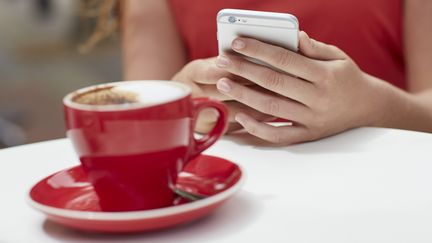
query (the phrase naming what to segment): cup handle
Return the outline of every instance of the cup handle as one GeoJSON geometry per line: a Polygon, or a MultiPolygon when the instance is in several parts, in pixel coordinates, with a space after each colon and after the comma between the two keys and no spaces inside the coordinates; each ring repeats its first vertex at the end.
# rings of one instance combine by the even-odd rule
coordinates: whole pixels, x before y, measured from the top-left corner
{"type": "Polygon", "coordinates": [[[219,114],[218,119],[214,127],[210,132],[199,139],[197,139],[192,135],[192,144],[187,161],[189,161],[197,156],[202,152],[215,143],[223,134],[227,124],[228,115],[228,111],[224,104],[218,101],[207,98],[193,98],[192,101],[193,108],[192,133],[194,133],[194,128],[195,128],[198,116],[201,111],[206,108],[212,108],[216,109],[219,114]]]}

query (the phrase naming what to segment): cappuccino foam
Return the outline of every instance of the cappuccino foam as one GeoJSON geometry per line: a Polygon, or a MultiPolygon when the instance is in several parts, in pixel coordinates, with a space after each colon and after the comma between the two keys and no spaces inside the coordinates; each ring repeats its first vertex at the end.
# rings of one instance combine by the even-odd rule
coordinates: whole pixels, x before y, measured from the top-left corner
{"type": "Polygon", "coordinates": [[[148,105],[163,103],[175,100],[184,97],[187,92],[185,89],[180,86],[166,82],[154,82],[150,81],[138,82],[131,81],[126,84],[113,87],[112,91],[117,91],[131,93],[135,93],[137,102],[144,104],[150,104],[148,105]]]}
{"type": "Polygon", "coordinates": [[[80,104],[93,105],[114,105],[119,104],[138,103],[137,96],[134,92],[124,91],[117,91],[110,87],[107,88],[97,89],[79,95],[74,98],[73,101],[80,104]]]}
{"type": "Polygon", "coordinates": [[[99,105],[103,106],[108,105],[116,105],[139,104],[150,105],[164,103],[184,97],[188,92],[185,88],[174,83],[168,82],[140,81],[129,81],[122,83],[118,83],[115,85],[96,88],[75,96],[72,100],[76,103],[87,105],[99,105]]]}

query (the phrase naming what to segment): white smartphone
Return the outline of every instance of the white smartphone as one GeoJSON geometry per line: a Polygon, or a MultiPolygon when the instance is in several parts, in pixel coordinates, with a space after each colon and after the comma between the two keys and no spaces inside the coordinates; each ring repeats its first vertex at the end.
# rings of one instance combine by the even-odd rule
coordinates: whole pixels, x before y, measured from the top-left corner
{"type": "Polygon", "coordinates": [[[282,47],[294,51],[298,51],[298,40],[299,24],[297,18],[291,14],[270,12],[233,9],[222,9],[217,16],[217,33],[219,54],[226,52],[232,52],[231,44],[234,39],[238,37],[250,37],[264,42],[282,47]]]}

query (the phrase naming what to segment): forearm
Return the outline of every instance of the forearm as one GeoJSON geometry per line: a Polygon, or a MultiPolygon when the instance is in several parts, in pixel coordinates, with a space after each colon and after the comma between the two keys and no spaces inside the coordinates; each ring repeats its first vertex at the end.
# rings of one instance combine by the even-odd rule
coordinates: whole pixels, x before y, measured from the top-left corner
{"type": "Polygon", "coordinates": [[[416,103],[424,109],[422,109],[425,113],[425,117],[426,115],[424,122],[427,127],[425,130],[426,131],[432,132],[432,89],[429,89],[417,94],[412,95],[416,101],[416,103]]]}
{"type": "Polygon", "coordinates": [[[378,89],[380,89],[379,93],[381,97],[381,101],[375,111],[375,119],[372,126],[394,128],[412,130],[426,132],[432,132],[432,90],[427,91],[417,94],[408,93],[380,80],[381,82],[378,89]]]}
{"type": "Polygon", "coordinates": [[[122,44],[123,52],[124,77],[128,80],[143,79],[170,79],[185,63],[185,56],[182,43],[176,29],[173,18],[168,5],[167,1],[155,1],[129,0],[125,2],[123,20],[122,44]]]}

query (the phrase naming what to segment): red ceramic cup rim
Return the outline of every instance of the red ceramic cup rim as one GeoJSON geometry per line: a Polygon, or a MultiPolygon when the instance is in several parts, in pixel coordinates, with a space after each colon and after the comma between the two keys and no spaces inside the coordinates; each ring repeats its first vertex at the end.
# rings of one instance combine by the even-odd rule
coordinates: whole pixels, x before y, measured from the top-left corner
{"type": "Polygon", "coordinates": [[[163,80],[136,80],[132,81],[123,81],[106,83],[94,85],[82,88],[72,92],[66,95],[63,99],[63,104],[68,107],[79,110],[90,111],[115,111],[136,109],[143,108],[151,107],[171,102],[182,99],[191,94],[191,90],[190,87],[184,84],[173,81],[163,80]],[[174,97],[171,99],[167,99],[163,101],[149,104],[138,103],[128,104],[102,105],[92,105],[80,104],[71,100],[76,96],[96,89],[101,89],[105,88],[125,85],[133,83],[133,84],[137,84],[137,82],[147,83],[156,83],[158,84],[163,83],[179,87],[185,91],[183,95],[174,97]]]}

